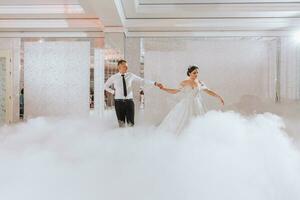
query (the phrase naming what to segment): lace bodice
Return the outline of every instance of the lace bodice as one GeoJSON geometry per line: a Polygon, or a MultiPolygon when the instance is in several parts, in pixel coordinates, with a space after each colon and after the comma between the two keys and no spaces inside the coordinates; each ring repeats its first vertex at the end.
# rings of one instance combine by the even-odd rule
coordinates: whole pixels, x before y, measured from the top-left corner
{"type": "Polygon", "coordinates": [[[185,97],[190,96],[188,97],[192,96],[196,97],[196,96],[200,95],[200,91],[206,89],[208,89],[204,83],[203,82],[199,82],[201,83],[197,86],[199,87],[192,88],[191,86],[187,85],[183,87],[180,88],[181,92],[184,96],[185,97]]]}

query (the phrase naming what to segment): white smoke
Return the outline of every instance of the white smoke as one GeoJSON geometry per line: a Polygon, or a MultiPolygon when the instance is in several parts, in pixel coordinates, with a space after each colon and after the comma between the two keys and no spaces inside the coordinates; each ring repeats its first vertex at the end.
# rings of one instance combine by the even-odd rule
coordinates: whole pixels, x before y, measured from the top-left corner
{"type": "Polygon", "coordinates": [[[12,126],[4,126],[0,128],[0,200],[11,200],[118,200],[122,199],[127,200],[217,200],[221,199],[236,200],[280,200],[284,199],[295,200],[300,199],[300,155],[291,138],[285,133],[282,119],[269,113],[244,117],[234,112],[220,112],[212,111],[192,121],[188,128],[179,136],[175,136],[170,133],[158,132],[154,126],[140,126],[122,129],[117,128],[115,116],[100,120],[94,117],[84,119],[74,118],[63,119],[45,118],[36,118],[23,123],[12,126]]]}

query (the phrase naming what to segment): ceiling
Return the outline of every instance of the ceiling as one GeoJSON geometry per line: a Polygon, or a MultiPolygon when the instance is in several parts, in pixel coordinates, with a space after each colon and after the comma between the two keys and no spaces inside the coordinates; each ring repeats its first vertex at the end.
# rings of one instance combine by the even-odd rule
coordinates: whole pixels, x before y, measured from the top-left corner
{"type": "Polygon", "coordinates": [[[120,0],[126,21],[125,25],[129,33],[166,32],[192,32],[215,31],[288,31],[300,28],[300,1],[292,0],[285,1],[283,0],[185,0],[187,1],[173,0],[120,0]]]}
{"type": "Polygon", "coordinates": [[[41,31],[39,32],[52,31],[66,32],[91,31],[103,31],[103,25],[99,19],[98,16],[91,12],[87,12],[87,11],[83,9],[78,0],[6,0],[0,0],[0,32],[15,32],[19,31],[24,32],[34,32],[41,31]]]}
{"type": "Polygon", "coordinates": [[[25,31],[48,30],[73,31],[91,31],[124,32],[129,36],[134,36],[152,34],[180,34],[178,33],[200,34],[211,32],[219,33],[224,32],[287,32],[300,29],[300,0],[26,0],[1,0],[0,5],[0,31],[25,31]]]}

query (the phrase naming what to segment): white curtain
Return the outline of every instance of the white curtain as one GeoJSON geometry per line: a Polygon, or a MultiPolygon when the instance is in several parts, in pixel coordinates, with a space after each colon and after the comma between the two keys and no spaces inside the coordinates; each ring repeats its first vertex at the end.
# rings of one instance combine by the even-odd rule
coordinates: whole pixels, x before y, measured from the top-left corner
{"type": "Polygon", "coordinates": [[[280,82],[281,100],[284,102],[288,102],[298,100],[300,100],[300,46],[299,42],[297,43],[294,38],[288,37],[283,37],[281,40],[281,49],[280,82]]]}
{"type": "Polygon", "coordinates": [[[95,50],[94,59],[94,87],[95,111],[97,115],[102,116],[103,116],[104,110],[104,53],[103,49],[96,48],[95,50]]]}
{"type": "Polygon", "coordinates": [[[5,123],[6,119],[6,62],[7,62],[5,57],[0,57],[0,125],[4,123],[5,123]]]}
{"type": "Polygon", "coordinates": [[[25,111],[25,117],[49,116],[66,115],[74,115],[79,116],[89,114],[89,98],[90,52],[90,42],[84,41],[53,41],[49,42],[24,42],[24,77],[25,111]]]}

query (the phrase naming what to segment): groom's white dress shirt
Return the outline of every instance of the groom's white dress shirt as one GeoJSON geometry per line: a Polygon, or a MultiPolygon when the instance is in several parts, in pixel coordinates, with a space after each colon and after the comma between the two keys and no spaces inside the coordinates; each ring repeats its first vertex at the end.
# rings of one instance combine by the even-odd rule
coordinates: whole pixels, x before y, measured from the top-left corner
{"type": "Polygon", "coordinates": [[[126,85],[127,92],[127,96],[125,98],[124,94],[123,85],[123,81],[121,73],[117,73],[111,76],[106,82],[104,86],[104,88],[106,91],[111,93],[115,95],[114,99],[133,99],[132,84],[133,81],[143,82],[150,85],[150,84],[154,85],[155,83],[154,81],[146,80],[130,72],[128,72],[124,74],[126,85]],[[114,86],[114,90],[109,87],[112,85],[114,86]]]}

